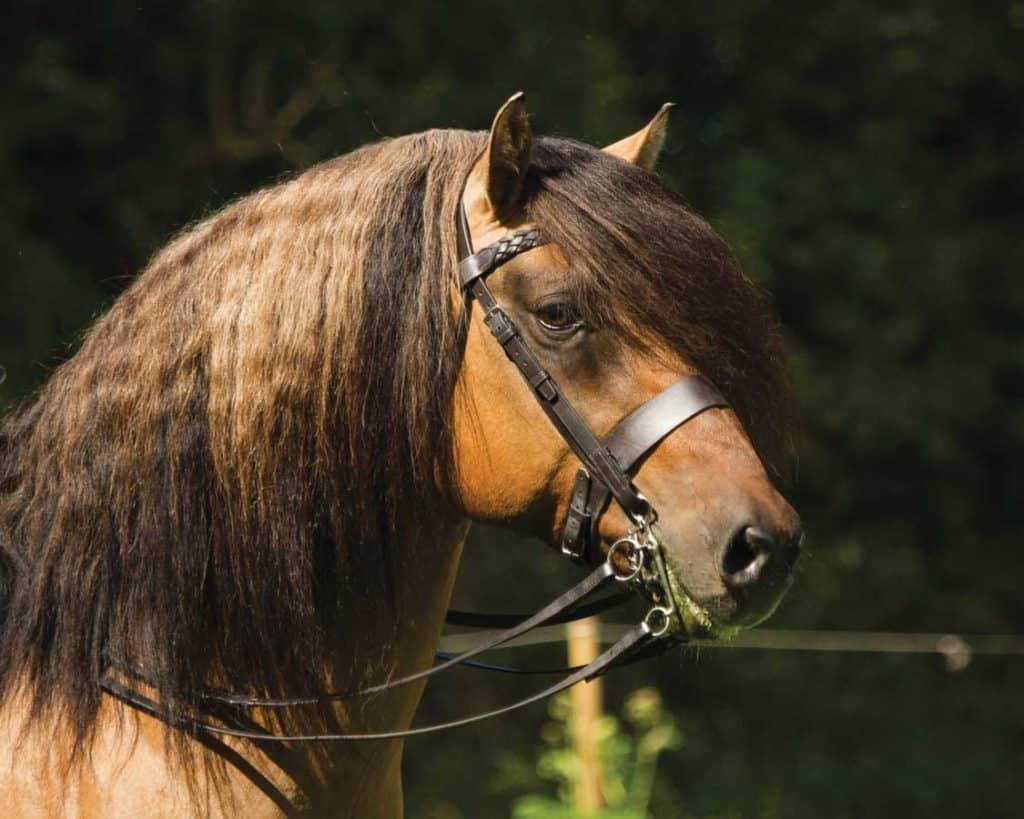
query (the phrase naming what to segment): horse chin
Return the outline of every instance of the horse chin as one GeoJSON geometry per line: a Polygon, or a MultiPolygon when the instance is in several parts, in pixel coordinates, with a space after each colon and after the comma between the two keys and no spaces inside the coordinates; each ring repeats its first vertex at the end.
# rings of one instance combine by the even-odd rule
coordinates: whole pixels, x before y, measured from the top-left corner
{"type": "Polygon", "coordinates": [[[754,626],[769,615],[754,622],[733,623],[729,621],[728,603],[716,598],[700,603],[687,589],[673,570],[669,568],[668,575],[670,590],[676,610],[669,631],[676,636],[689,641],[697,640],[710,641],[727,641],[743,631],[754,626]]]}
{"type": "Polygon", "coordinates": [[[779,596],[767,610],[737,615],[736,601],[727,595],[699,601],[685,589],[674,572],[669,571],[669,580],[676,611],[670,631],[679,637],[688,640],[727,641],[744,631],[754,628],[769,618],[781,602],[783,595],[779,596]]]}

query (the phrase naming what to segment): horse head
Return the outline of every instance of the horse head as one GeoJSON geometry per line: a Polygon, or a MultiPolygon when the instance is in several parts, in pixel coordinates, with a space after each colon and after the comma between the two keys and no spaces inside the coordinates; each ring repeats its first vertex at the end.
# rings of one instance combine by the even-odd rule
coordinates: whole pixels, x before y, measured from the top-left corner
{"type": "MultiPolygon", "coordinates": [[[[518,255],[487,278],[489,287],[538,359],[593,431],[603,438],[633,411],[685,376],[706,375],[728,398],[731,406],[708,406],[645,452],[632,479],[657,513],[660,538],[669,558],[669,580],[685,628],[692,633],[719,633],[758,622],[771,613],[790,584],[801,541],[799,518],[774,485],[747,425],[753,425],[767,457],[780,433],[764,415],[786,412],[789,396],[777,332],[761,293],[742,275],[721,239],[651,175],[665,136],[668,105],[641,131],[600,151],[560,140],[533,140],[521,94],[498,110],[484,150],[467,177],[462,203],[474,248],[485,247],[514,232],[535,227],[551,241],[518,255]]],[[[470,305],[469,331],[455,408],[458,491],[471,517],[514,526],[555,543],[561,539],[581,463],[531,395],[517,368],[494,342],[483,311],[470,305]]],[[[602,552],[628,534],[634,522],[614,503],[606,514],[596,511],[596,539],[602,552]]]]}
{"type": "MultiPolygon", "coordinates": [[[[606,573],[641,533],[657,560],[657,583],[642,587],[662,606],[664,630],[718,635],[767,617],[789,583],[800,544],[799,521],[772,481],[784,471],[794,410],[779,332],[763,294],[743,276],[720,237],[651,174],[665,133],[666,108],[640,132],[602,151],[564,139],[533,138],[520,95],[500,109],[488,135],[436,130],[370,145],[228,206],[174,238],[86,335],[80,349],[0,431],[0,723],[15,727],[0,735],[0,793],[15,813],[39,813],[38,776],[49,770],[55,724],[69,729],[58,749],[73,761],[93,747],[92,788],[125,815],[139,815],[149,782],[188,806],[206,781],[258,800],[273,789],[252,771],[277,764],[276,788],[300,787],[331,816],[344,798],[351,815],[399,815],[401,743],[381,743],[364,755],[344,742],[406,737],[426,677],[455,663],[432,664],[469,519],[499,523],[541,537],[606,573]],[[230,782],[206,756],[203,767],[180,765],[223,733],[260,742],[305,740],[301,770],[245,745],[230,782]],[[136,735],[103,691],[142,712],[136,735]],[[239,700],[254,713],[234,729],[239,700]]],[[[659,637],[646,619],[633,627],[636,640],[659,637]]],[[[281,815],[265,800],[258,815],[281,815]]]]}

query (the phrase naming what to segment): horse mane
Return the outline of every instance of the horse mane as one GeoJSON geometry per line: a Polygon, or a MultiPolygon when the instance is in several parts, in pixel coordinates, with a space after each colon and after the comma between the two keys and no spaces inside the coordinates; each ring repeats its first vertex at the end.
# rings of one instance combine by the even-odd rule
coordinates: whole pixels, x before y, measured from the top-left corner
{"type": "MultiPolygon", "coordinates": [[[[442,523],[446,489],[454,485],[451,407],[461,363],[460,316],[453,306],[451,276],[457,253],[452,226],[463,173],[482,146],[480,136],[435,131],[380,143],[317,166],[292,180],[242,199],[176,237],[88,333],[78,353],[58,369],[33,402],[7,422],[0,437],[0,547],[4,594],[0,644],[0,696],[23,684],[32,693],[33,717],[56,716],[75,726],[80,741],[93,723],[101,696],[97,684],[112,657],[139,664],[162,700],[189,703],[210,680],[268,696],[326,688],[328,640],[341,619],[357,620],[370,643],[379,609],[397,604],[391,592],[402,526],[425,538],[442,523]]],[[[372,676],[388,645],[352,646],[361,674],[372,676]]]]}
{"type": "MultiPolygon", "coordinates": [[[[390,592],[402,556],[396,545],[404,533],[428,534],[447,523],[437,509],[456,508],[452,411],[466,328],[455,294],[455,209],[464,176],[484,145],[484,134],[433,131],[375,144],[318,166],[287,182],[244,198],[180,234],[159,253],[31,402],[6,421],[0,438],[0,698],[21,687],[31,693],[32,716],[65,719],[83,740],[93,726],[101,696],[98,684],[112,656],[141,663],[159,698],[189,703],[209,681],[269,697],[329,689],[330,637],[342,621],[374,619],[376,609],[397,605],[390,592]]],[[[528,180],[528,214],[571,260],[571,274],[593,319],[640,345],[653,339],[696,364],[733,402],[767,460],[784,450],[792,401],[778,332],[762,293],[742,276],[716,233],[650,175],[576,142],[539,138],[528,180]]],[[[347,651],[368,679],[387,661],[386,641],[347,651]]]]}

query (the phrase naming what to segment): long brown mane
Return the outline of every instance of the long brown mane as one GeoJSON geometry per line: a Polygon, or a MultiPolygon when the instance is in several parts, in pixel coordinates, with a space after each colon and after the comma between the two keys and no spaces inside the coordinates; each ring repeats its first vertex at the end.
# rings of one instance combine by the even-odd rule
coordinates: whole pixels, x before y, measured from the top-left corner
{"type": "MultiPolygon", "coordinates": [[[[435,512],[453,508],[452,408],[464,340],[464,322],[455,293],[454,213],[463,178],[484,143],[482,134],[435,131],[380,143],[316,167],[289,182],[247,197],[183,233],[164,248],[30,404],[8,420],[0,437],[0,697],[26,685],[36,717],[64,718],[84,738],[94,721],[100,696],[97,683],[112,655],[140,662],[167,702],[189,702],[203,684],[215,679],[227,687],[273,696],[326,689],[331,638],[341,620],[401,617],[387,591],[401,566],[400,537],[438,525],[435,512]]],[[[705,223],[648,174],[575,142],[542,139],[536,142],[529,215],[565,250],[593,321],[616,328],[633,344],[654,338],[695,363],[734,402],[762,454],[774,458],[784,447],[791,402],[778,333],[760,292],[739,274],[723,243],[705,223]]],[[[388,650],[384,644],[346,647],[361,673],[371,677],[388,650]]]]}

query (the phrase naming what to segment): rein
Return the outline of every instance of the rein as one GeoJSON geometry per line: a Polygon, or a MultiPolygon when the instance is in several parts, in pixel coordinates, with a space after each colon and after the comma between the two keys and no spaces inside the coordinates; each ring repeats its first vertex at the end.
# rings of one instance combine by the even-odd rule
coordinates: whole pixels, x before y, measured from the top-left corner
{"type": "Polygon", "coordinates": [[[546,243],[536,228],[517,231],[474,254],[468,223],[460,200],[457,222],[460,284],[468,305],[475,299],[484,311],[484,322],[520,373],[548,418],[581,462],[562,531],[561,552],[578,564],[597,563],[600,540],[597,527],[612,498],[622,508],[635,527],[615,543],[585,578],[533,615],[492,615],[451,611],[446,618],[448,624],[501,629],[468,650],[454,655],[439,654],[440,662],[430,668],[359,690],[289,698],[269,699],[207,688],[199,694],[200,701],[235,708],[289,708],[371,696],[424,680],[459,664],[514,673],[565,673],[563,679],[532,695],[490,711],[435,724],[388,732],[281,735],[268,732],[245,720],[242,727],[211,723],[141,694],[123,681],[125,677],[146,685],[146,672],[111,659],[113,674],[102,677],[100,687],[112,697],[175,728],[195,734],[244,738],[262,743],[339,742],[401,739],[447,730],[495,717],[546,699],[582,681],[588,681],[615,667],[658,654],[680,641],[672,632],[680,617],[672,591],[679,584],[670,577],[656,529],[657,512],[632,482],[631,474],[641,459],[677,428],[708,408],[729,406],[717,390],[703,376],[685,376],[632,411],[602,441],[590,429],[543,366],[507,312],[500,305],[485,282],[488,276],[510,259],[546,243]],[[644,617],[588,665],[554,671],[534,671],[493,666],[473,660],[480,654],[499,647],[543,625],[581,619],[631,599],[636,592],[653,602],[644,617]],[[593,593],[620,583],[632,590],[585,602],[593,593]]]}

